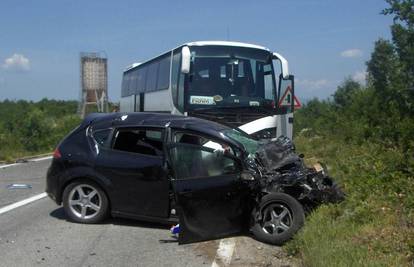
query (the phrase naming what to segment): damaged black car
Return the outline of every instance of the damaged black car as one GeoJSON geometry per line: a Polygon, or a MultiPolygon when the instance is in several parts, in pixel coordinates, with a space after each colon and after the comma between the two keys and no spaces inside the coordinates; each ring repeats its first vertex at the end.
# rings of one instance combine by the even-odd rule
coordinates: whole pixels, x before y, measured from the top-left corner
{"type": "Polygon", "coordinates": [[[344,195],[321,164],[310,168],[305,166],[301,155],[296,154],[290,140],[282,137],[274,140],[259,141],[240,131],[217,123],[196,118],[165,114],[143,113],[91,114],[57,146],[52,163],[48,170],[46,192],[58,205],[62,204],[69,219],[81,223],[97,223],[109,216],[120,217],[170,224],[180,223],[179,243],[182,244],[219,238],[240,233],[252,233],[258,240],[272,244],[281,245],[293,236],[303,225],[306,211],[322,203],[342,201],[344,195]]]}

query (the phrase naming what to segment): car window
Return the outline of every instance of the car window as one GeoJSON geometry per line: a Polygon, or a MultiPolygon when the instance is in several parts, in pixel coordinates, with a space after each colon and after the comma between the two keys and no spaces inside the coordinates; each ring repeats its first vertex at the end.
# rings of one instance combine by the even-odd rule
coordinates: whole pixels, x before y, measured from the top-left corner
{"type": "Polygon", "coordinates": [[[106,143],[109,137],[112,130],[113,129],[104,129],[102,130],[98,130],[93,132],[93,137],[94,139],[99,145],[104,146],[106,143]]]}
{"type": "Polygon", "coordinates": [[[224,143],[219,142],[213,139],[208,137],[195,134],[186,132],[175,132],[174,135],[174,141],[175,143],[186,144],[196,145],[201,146],[206,148],[210,148],[214,150],[220,151],[234,155],[234,152],[232,148],[228,145],[224,143]]]}
{"type": "Polygon", "coordinates": [[[207,147],[185,144],[178,144],[170,149],[170,153],[175,172],[176,178],[181,179],[197,178],[219,176],[237,173],[239,169],[237,163],[234,159],[227,156],[221,152],[207,147]]]}
{"type": "Polygon", "coordinates": [[[154,129],[119,129],[115,135],[115,139],[113,143],[113,149],[118,150],[147,155],[156,156],[163,156],[163,148],[162,131],[154,129]]]}

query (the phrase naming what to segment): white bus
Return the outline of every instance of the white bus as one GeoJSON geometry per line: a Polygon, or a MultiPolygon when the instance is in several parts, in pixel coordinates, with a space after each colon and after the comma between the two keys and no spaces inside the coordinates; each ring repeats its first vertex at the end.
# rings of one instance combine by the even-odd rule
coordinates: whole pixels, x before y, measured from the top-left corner
{"type": "Polygon", "coordinates": [[[282,135],[292,138],[293,115],[294,105],[294,78],[289,73],[287,60],[279,54],[272,52],[267,48],[261,46],[244,43],[221,41],[202,41],[187,43],[143,63],[135,63],[126,69],[123,74],[120,107],[120,112],[138,112],[142,111],[157,112],[166,112],[204,118],[228,125],[234,128],[238,127],[245,132],[259,139],[265,139],[277,137],[282,135]]]}

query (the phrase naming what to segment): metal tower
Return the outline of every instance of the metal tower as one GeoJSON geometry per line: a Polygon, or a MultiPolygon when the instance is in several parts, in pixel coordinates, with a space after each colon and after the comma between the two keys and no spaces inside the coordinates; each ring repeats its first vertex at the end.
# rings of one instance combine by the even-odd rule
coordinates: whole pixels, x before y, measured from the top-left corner
{"type": "Polygon", "coordinates": [[[78,109],[78,113],[83,119],[88,112],[108,112],[108,86],[107,63],[107,58],[102,56],[98,53],[90,53],[82,52],[80,55],[80,84],[81,82],[80,99],[78,109]]]}

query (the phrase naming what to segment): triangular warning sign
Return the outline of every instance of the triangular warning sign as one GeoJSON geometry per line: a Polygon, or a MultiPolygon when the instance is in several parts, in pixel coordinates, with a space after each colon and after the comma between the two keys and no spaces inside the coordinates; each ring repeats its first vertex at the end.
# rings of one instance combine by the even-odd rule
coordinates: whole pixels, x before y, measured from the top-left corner
{"type": "MultiPolygon", "coordinates": [[[[279,103],[278,102],[279,107],[288,107],[292,105],[292,91],[291,86],[288,86],[282,97],[280,98],[279,103]]],[[[301,107],[301,103],[296,96],[293,96],[294,106],[295,109],[299,109],[301,107]]]]}

